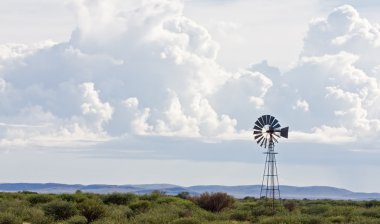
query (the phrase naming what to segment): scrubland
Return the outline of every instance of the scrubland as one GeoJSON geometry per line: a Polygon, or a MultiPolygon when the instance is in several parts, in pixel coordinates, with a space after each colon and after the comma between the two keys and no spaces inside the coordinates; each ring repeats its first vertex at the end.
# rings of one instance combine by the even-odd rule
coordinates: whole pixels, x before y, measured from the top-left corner
{"type": "Polygon", "coordinates": [[[144,195],[138,195],[127,193],[116,193],[103,195],[79,192],[72,194],[39,194],[32,192],[20,192],[18,193],[0,193],[0,224],[50,224],[54,223],[67,224],[125,224],[129,223],[136,224],[144,223],[151,224],[167,223],[178,224],[187,224],[210,223],[216,224],[235,223],[244,223],[313,224],[336,223],[369,224],[380,223],[380,201],[345,201],[323,200],[288,200],[276,201],[276,210],[274,211],[268,206],[266,200],[253,198],[236,199],[224,193],[207,193],[197,196],[190,196],[186,191],[176,196],[169,196],[160,191],[144,195]]]}

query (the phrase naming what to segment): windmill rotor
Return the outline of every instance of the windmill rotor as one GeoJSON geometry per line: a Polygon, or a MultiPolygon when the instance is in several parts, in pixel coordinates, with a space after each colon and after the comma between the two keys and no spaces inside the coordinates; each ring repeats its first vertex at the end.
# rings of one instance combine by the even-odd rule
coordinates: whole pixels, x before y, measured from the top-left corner
{"type": "Polygon", "coordinates": [[[260,117],[259,117],[255,123],[253,129],[253,134],[256,141],[261,147],[267,148],[269,142],[278,142],[278,138],[282,137],[284,138],[288,138],[288,133],[289,127],[281,128],[281,126],[276,118],[270,115],[264,115],[260,117]]]}

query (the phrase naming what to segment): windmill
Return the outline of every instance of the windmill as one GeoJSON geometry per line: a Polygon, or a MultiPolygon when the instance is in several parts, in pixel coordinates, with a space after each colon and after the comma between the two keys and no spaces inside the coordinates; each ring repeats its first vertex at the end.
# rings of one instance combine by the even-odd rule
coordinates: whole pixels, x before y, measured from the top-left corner
{"type": "Polygon", "coordinates": [[[276,198],[280,199],[280,193],[276,161],[275,155],[277,154],[274,150],[275,143],[278,143],[278,139],[282,137],[284,138],[288,138],[288,133],[289,127],[281,128],[280,124],[276,118],[270,115],[264,115],[258,118],[253,129],[253,134],[255,139],[257,143],[260,147],[267,148],[267,151],[263,153],[266,154],[266,159],[263,176],[260,194],[260,197],[265,197],[267,200],[270,199],[272,203],[272,208],[274,211],[275,201],[276,198]]]}

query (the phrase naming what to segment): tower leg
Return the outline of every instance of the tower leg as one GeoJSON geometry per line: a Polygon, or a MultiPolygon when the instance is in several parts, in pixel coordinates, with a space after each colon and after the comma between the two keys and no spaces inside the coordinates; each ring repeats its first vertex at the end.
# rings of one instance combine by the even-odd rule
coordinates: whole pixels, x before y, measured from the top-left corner
{"type": "Polygon", "coordinates": [[[277,170],[276,160],[275,155],[278,154],[274,152],[274,144],[272,140],[270,140],[269,143],[267,152],[265,152],[266,156],[266,160],[264,170],[261,189],[260,193],[260,197],[265,197],[267,201],[269,201],[271,206],[274,211],[275,208],[275,201],[276,199],[280,199],[280,193],[278,177],[277,170]]]}

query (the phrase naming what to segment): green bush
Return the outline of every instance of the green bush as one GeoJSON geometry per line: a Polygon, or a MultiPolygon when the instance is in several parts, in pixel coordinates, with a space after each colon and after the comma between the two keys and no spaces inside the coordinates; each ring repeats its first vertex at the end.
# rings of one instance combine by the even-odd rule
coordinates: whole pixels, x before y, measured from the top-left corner
{"type": "Polygon", "coordinates": [[[380,206],[380,201],[374,200],[370,200],[372,201],[368,201],[364,202],[364,206],[367,208],[375,207],[376,206],[380,206]]]}
{"type": "Polygon", "coordinates": [[[87,218],[88,222],[92,222],[104,216],[106,211],[106,210],[102,202],[98,200],[90,199],[88,199],[78,204],[78,208],[80,212],[83,216],[87,218]]]}
{"type": "Polygon", "coordinates": [[[86,217],[78,215],[77,215],[75,216],[74,216],[67,220],[67,223],[70,224],[87,224],[88,222],[86,217]]]}
{"type": "Polygon", "coordinates": [[[304,215],[300,217],[300,223],[305,224],[321,224],[323,223],[322,218],[323,217],[317,216],[304,215]]]}
{"type": "Polygon", "coordinates": [[[159,191],[154,191],[150,194],[145,194],[141,196],[140,195],[140,199],[150,201],[154,201],[163,196],[164,196],[164,193],[159,191]]]}
{"type": "Polygon", "coordinates": [[[182,192],[178,194],[177,197],[184,199],[190,199],[191,197],[190,193],[188,192],[182,192]]]}
{"type": "Polygon", "coordinates": [[[25,219],[24,219],[27,223],[38,224],[49,224],[53,223],[54,219],[52,218],[46,217],[44,211],[39,208],[35,207],[32,207],[27,210],[27,214],[25,219]]]}
{"type": "Polygon", "coordinates": [[[53,220],[65,220],[76,214],[77,214],[77,210],[74,204],[64,201],[52,201],[44,206],[43,209],[46,215],[50,216],[51,217],[55,219],[53,220]]]}
{"type": "Polygon", "coordinates": [[[127,220],[115,220],[111,218],[102,218],[100,219],[99,219],[91,223],[92,224],[130,224],[131,222],[127,220]]]}
{"type": "Polygon", "coordinates": [[[327,218],[328,223],[347,223],[345,217],[341,216],[333,216],[335,217],[331,217],[327,218]]]}
{"type": "Polygon", "coordinates": [[[22,220],[14,215],[10,213],[6,213],[8,212],[4,213],[0,213],[0,224],[22,224],[22,220]]]}
{"type": "Polygon", "coordinates": [[[305,214],[314,215],[322,215],[326,214],[329,210],[329,206],[328,205],[320,204],[322,205],[316,204],[318,205],[311,205],[307,207],[302,208],[301,212],[305,214]]]}
{"type": "Polygon", "coordinates": [[[186,217],[188,218],[183,218],[177,219],[170,223],[173,224],[199,224],[203,223],[198,220],[194,218],[186,217]]]}
{"type": "Polygon", "coordinates": [[[178,212],[178,216],[182,218],[189,217],[193,216],[193,213],[191,209],[184,209],[186,210],[182,210],[178,212]]]}
{"type": "Polygon", "coordinates": [[[232,220],[241,221],[248,221],[250,220],[250,216],[248,212],[242,211],[237,211],[233,212],[230,216],[231,221],[232,220]]]}
{"type": "Polygon", "coordinates": [[[105,204],[126,205],[127,205],[133,202],[137,199],[137,196],[133,194],[129,193],[125,194],[121,193],[111,193],[113,194],[106,195],[104,196],[103,201],[105,204]]]}
{"type": "Polygon", "coordinates": [[[232,206],[234,202],[234,198],[225,193],[219,193],[204,193],[200,195],[201,196],[195,198],[195,201],[198,206],[208,211],[215,212],[220,212],[224,209],[232,206]]]}
{"type": "Polygon", "coordinates": [[[371,207],[371,208],[366,209],[361,212],[361,215],[367,217],[375,218],[379,218],[380,220],[380,208],[375,207],[371,207]]]}
{"type": "Polygon", "coordinates": [[[77,199],[78,197],[74,194],[62,194],[58,196],[61,200],[71,202],[78,202],[77,199]]]}
{"type": "Polygon", "coordinates": [[[263,205],[258,205],[253,208],[251,212],[254,217],[267,216],[273,216],[275,213],[272,209],[267,206],[263,205]]]}
{"type": "Polygon", "coordinates": [[[27,200],[33,205],[37,204],[41,204],[51,202],[54,198],[53,196],[44,194],[33,194],[29,196],[27,200]]]}
{"type": "Polygon", "coordinates": [[[145,212],[149,210],[151,206],[151,203],[148,201],[143,200],[136,202],[130,205],[129,207],[135,212],[145,212]]]}
{"type": "Polygon", "coordinates": [[[17,193],[24,194],[28,194],[26,195],[35,194],[39,194],[36,192],[31,191],[27,191],[23,190],[25,191],[21,191],[17,193]]]}
{"type": "Polygon", "coordinates": [[[283,204],[284,208],[288,210],[290,212],[294,211],[295,210],[297,206],[295,202],[293,201],[285,201],[283,204]]]}

